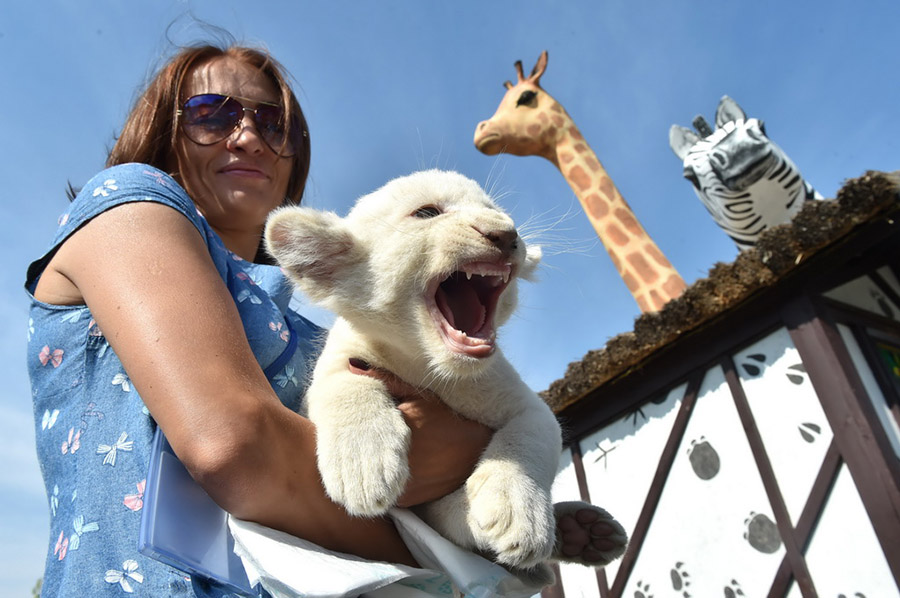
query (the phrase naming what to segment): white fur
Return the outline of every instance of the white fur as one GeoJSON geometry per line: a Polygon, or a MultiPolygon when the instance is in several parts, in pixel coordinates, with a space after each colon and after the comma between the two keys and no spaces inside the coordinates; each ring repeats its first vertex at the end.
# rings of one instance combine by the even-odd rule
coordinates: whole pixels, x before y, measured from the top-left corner
{"type": "Polygon", "coordinates": [[[463,547],[493,553],[499,563],[529,569],[547,559],[553,550],[556,530],[550,491],[561,450],[561,431],[550,408],[524,383],[496,346],[487,340],[482,348],[454,350],[441,333],[428,303],[436,282],[470,263],[510,266],[512,278],[499,300],[494,321],[497,327],[508,319],[516,306],[516,278],[532,276],[540,257],[540,250],[527,247],[516,235],[512,220],[472,181],[457,173],[431,170],[399,178],[361,199],[346,217],[299,207],[283,208],[271,216],[266,229],[267,248],[306,295],[339,315],[316,367],[306,399],[308,413],[318,430],[318,464],[327,493],[354,514],[375,517],[396,503],[408,480],[409,430],[381,381],[350,372],[348,362],[353,357],[390,371],[411,384],[432,390],[460,414],[497,430],[471,477],[461,489],[420,509],[422,517],[440,533],[463,547]],[[437,216],[415,213],[424,207],[441,211],[437,216]]]}

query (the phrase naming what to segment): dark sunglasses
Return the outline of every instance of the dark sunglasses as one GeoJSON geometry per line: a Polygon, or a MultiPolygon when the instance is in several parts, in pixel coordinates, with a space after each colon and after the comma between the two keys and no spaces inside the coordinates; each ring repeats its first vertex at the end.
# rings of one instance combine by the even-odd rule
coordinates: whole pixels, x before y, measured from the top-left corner
{"type": "Polygon", "coordinates": [[[236,98],[219,94],[202,94],[189,97],[176,113],[184,133],[192,141],[200,145],[211,145],[226,139],[241,126],[245,112],[252,113],[256,128],[260,136],[272,151],[282,156],[292,156],[295,151],[288,134],[282,107],[276,104],[259,102],[255,109],[247,108],[236,98]]]}

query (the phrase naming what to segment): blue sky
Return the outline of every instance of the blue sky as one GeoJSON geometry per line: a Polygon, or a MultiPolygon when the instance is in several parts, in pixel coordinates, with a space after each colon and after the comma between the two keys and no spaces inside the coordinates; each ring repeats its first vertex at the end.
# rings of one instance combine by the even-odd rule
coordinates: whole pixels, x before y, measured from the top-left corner
{"type": "Polygon", "coordinates": [[[737,252],[695,197],[666,141],[671,123],[688,126],[698,112],[711,121],[720,96],[730,94],[750,116],[765,119],[768,132],[823,195],[832,198],[843,181],[867,171],[900,169],[897,116],[900,100],[900,57],[895,40],[900,27],[900,5],[894,0],[842,1],[592,0],[515,0],[436,2],[405,0],[257,1],[39,0],[0,4],[0,78],[4,87],[2,180],[6,181],[0,201],[0,245],[9,262],[0,272],[0,371],[6,381],[0,394],[0,420],[5,424],[0,476],[0,595],[25,597],[42,571],[48,531],[47,505],[34,452],[30,392],[24,366],[27,304],[22,287],[26,265],[45,250],[65,205],[65,183],[81,184],[97,171],[140,86],[175,44],[208,37],[191,16],[227,29],[241,41],[265,44],[293,75],[310,124],[314,155],[306,205],[345,212],[356,198],[396,176],[427,167],[454,169],[505,194],[502,203],[518,222],[530,221],[546,248],[540,281],[522,289],[520,311],[501,333],[505,352],[536,391],[562,376],[568,363],[630,328],[639,313],[562,176],[550,163],[535,157],[484,157],[471,144],[476,123],[492,115],[520,59],[528,72],[544,48],[551,59],[542,86],[566,108],[649,233],[688,283],[704,276],[715,262],[733,260],[737,252]]]}

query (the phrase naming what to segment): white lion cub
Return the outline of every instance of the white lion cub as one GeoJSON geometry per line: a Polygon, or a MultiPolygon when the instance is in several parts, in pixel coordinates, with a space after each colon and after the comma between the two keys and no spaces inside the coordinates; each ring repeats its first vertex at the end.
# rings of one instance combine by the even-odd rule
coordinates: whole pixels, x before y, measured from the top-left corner
{"type": "MultiPolygon", "coordinates": [[[[550,491],[561,452],[561,432],[553,412],[520,378],[496,346],[497,327],[508,319],[516,306],[516,280],[532,276],[540,259],[540,249],[525,246],[513,222],[476,183],[457,173],[432,170],[397,178],[359,201],[346,217],[301,207],[282,208],[269,218],[264,239],[269,251],[307,296],[338,315],[318,362],[306,398],[308,414],[317,427],[318,465],[327,494],[354,515],[377,516],[393,506],[408,481],[409,428],[380,380],[352,373],[347,364],[355,358],[385,369],[416,386],[432,390],[456,412],[497,430],[466,485],[447,496],[416,510],[425,521],[445,537],[465,548],[487,553],[498,562],[547,583],[553,575],[543,562],[552,557],[582,562],[554,553],[557,531],[550,491]]],[[[622,530],[621,543],[601,564],[622,555],[625,539],[622,530]]],[[[600,508],[574,503],[594,510],[606,522],[619,526],[600,508]]]]}

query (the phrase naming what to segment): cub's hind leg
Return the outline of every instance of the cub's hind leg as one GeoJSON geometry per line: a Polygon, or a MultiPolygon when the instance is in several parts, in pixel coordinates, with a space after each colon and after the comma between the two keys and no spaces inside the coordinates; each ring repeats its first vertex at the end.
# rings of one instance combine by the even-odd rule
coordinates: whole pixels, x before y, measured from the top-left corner
{"type": "Polygon", "coordinates": [[[442,535],[461,547],[480,553],[505,566],[529,570],[550,557],[556,539],[555,522],[548,492],[514,466],[495,461],[481,463],[463,487],[437,501],[415,508],[422,519],[442,535]]]}
{"type": "Polygon", "coordinates": [[[412,508],[422,519],[443,536],[463,548],[482,555],[486,558],[499,563],[528,586],[539,588],[554,584],[556,574],[546,562],[540,562],[516,567],[500,560],[496,550],[484,547],[476,538],[472,531],[472,523],[469,517],[469,501],[464,487],[434,502],[412,508]]]}

